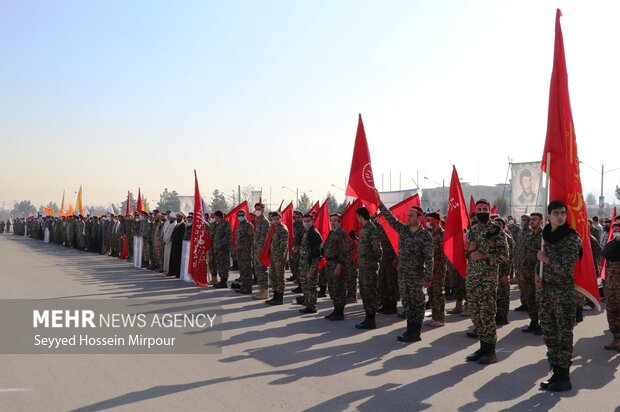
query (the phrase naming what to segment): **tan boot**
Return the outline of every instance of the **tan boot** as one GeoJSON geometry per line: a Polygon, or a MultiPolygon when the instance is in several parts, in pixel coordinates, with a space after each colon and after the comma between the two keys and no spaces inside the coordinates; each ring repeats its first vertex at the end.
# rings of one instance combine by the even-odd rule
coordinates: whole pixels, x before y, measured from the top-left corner
{"type": "Polygon", "coordinates": [[[462,300],[458,300],[457,299],[455,308],[452,309],[447,311],[448,314],[461,314],[463,311],[463,304],[462,300]]]}
{"type": "Polygon", "coordinates": [[[620,338],[614,338],[610,343],[604,346],[605,349],[610,350],[620,350],[620,338]]]}
{"type": "Polygon", "coordinates": [[[253,296],[253,299],[258,300],[265,300],[269,298],[268,291],[268,289],[263,289],[261,288],[257,294],[253,296]]]}

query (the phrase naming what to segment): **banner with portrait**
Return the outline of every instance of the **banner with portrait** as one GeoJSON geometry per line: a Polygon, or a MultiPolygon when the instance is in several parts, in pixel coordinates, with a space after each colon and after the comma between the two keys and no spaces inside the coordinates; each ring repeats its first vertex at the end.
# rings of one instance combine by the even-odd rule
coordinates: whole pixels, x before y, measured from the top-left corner
{"type": "Polygon", "coordinates": [[[544,187],[543,175],[541,169],[541,162],[529,162],[525,163],[511,163],[511,203],[510,208],[512,216],[518,217],[524,214],[529,214],[533,212],[542,212],[546,201],[546,191],[544,187]]]}

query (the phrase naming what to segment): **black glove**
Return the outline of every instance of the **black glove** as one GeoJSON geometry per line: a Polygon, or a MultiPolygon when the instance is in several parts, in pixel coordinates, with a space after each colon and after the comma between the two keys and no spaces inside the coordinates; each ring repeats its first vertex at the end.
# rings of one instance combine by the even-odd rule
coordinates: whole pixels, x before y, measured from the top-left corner
{"type": "Polygon", "coordinates": [[[351,230],[349,233],[350,238],[354,241],[358,239],[357,238],[355,230],[351,230]]]}

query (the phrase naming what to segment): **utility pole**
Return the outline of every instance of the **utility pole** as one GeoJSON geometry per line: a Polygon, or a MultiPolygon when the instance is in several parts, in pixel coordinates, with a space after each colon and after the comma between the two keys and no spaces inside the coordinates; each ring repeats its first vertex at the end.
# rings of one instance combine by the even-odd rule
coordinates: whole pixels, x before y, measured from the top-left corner
{"type": "Polygon", "coordinates": [[[242,203],[241,202],[241,192],[240,185],[238,185],[238,204],[242,203]]]}

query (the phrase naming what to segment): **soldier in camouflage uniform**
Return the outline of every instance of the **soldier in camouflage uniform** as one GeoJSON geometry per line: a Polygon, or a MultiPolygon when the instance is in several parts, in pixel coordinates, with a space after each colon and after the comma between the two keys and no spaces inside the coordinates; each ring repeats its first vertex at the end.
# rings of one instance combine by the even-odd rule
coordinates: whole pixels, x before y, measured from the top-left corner
{"type": "Polygon", "coordinates": [[[254,207],[255,211],[254,213],[256,217],[255,222],[255,231],[253,243],[254,271],[258,279],[259,293],[254,296],[255,299],[260,300],[268,299],[268,288],[269,282],[266,266],[260,261],[259,257],[263,249],[270,227],[269,221],[267,219],[264,215],[264,204],[260,203],[256,203],[254,207]]]}
{"type": "Polygon", "coordinates": [[[237,257],[240,275],[241,287],[235,290],[239,293],[244,294],[252,294],[252,250],[254,235],[254,228],[252,224],[247,221],[245,210],[238,210],[237,217],[239,223],[236,229],[235,240],[235,248],[237,252],[237,257]]]}
{"type": "Polygon", "coordinates": [[[230,266],[232,231],[230,223],[224,219],[224,214],[219,210],[215,212],[216,226],[214,233],[212,250],[214,254],[216,275],[220,275],[220,282],[214,285],[215,288],[227,288],[228,275],[230,266]]]}
{"type": "Polygon", "coordinates": [[[541,248],[542,234],[542,227],[543,217],[541,213],[534,212],[530,215],[529,222],[529,230],[523,230],[520,237],[519,275],[522,279],[523,292],[524,302],[527,309],[530,320],[529,326],[523,329],[522,332],[538,335],[542,335],[542,330],[539,324],[538,309],[538,304],[536,298],[536,289],[535,280],[536,268],[538,261],[537,255],[541,248]]]}
{"type": "Polygon", "coordinates": [[[611,350],[620,350],[620,224],[616,223],[612,225],[613,236],[611,240],[607,242],[603,250],[603,255],[606,261],[605,291],[606,305],[606,313],[610,331],[612,334],[612,340],[605,348],[611,350]]]}
{"type": "Polygon", "coordinates": [[[299,250],[295,245],[299,243],[300,238],[303,236],[304,230],[302,220],[303,216],[301,212],[295,211],[293,215],[293,233],[291,234],[293,237],[292,243],[293,245],[291,251],[289,262],[290,267],[292,275],[289,280],[297,282],[298,288],[292,292],[297,293],[301,293],[302,291],[300,286],[299,271],[299,250]]]}
{"type": "Polygon", "coordinates": [[[421,340],[420,334],[424,316],[425,298],[423,290],[424,285],[429,286],[432,279],[433,269],[433,236],[423,226],[424,212],[417,206],[412,206],[408,212],[406,224],[397,219],[387,207],[380,201],[379,207],[386,220],[399,235],[398,247],[399,251],[398,264],[398,271],[401,301],[403,305],[405,316],[407,320],[407,329],[402,335],[398,336],[398,340],[404,342],[415,342],[421,340]]]}
{"type": "Polygon", "coordinates": [[[353,246],[349,239],[348,234],[341,228],[342,216],[337,213],[330,215],[330,223],[331,229],[326,239],[323,243],[324,254],[326,261],[326,270],[328,281],[330,297],[333,303],[334,308],[332,312],[324,318],[335,321],[344,320],[344,308],[346,304],[346,273],[348,269],[347,265],[353,252],[353,246]]]}
{"type": "Polygon", "coordinates": [[[164,215],[156,214],[152,239],[153,249],[153,270],[161,270],[163,263],[163,253],[164,249],[163,238],[163,228],[165,217],[164,215]]]}
{"type": "Polygon", "coordinates": [[[451,279],[453,293],[456,300],[455,308],[447,311],[447,313],[452,314],[463,314],[463,302],[466,298],[466,284],[465,280],[459,273],[449,259],[446,260],[447,270],[447,278],[451,279]]]}
{"type": "Polygon", "coordinates": [[[281,221],[282,216],[280,212],[276,211],[272,213],[273,231],[273,235],[270,246],[270,252],[269,281],[273,291],[273,298],[264,302],[271,305],[278,305],[283,304],[283,297],[285,285],[284,270],[285,272],[285,264],[288,258],[289,233],[287,228],[281,221]]]}
{"type": "Polygon", "coordinates": [[[478,223],[472,227],[468,233],[468,243],[467,254],[468,260],[466,284],[469,312],[480,342],[480,349],[467,357],[467,361],[476,361],[480,364],[488,364],[497,362],[495,351],[495,346],[497,338],[495,318],[497,310],[498,265],[509,262],[508,247],[505,233],[501,228],[490,220],[490,203],[484,199],[476,201],[476,216],[478,223]]]}
{"type": "Polygon", "coordinates": [[[300,257],[300,281],[304,296],[297,299],[297,303],[306,305],[306,308],[299,310],[303,313],[316,313],[318,267],[321,255],[321,245],[323,240],[320,234],[313,224],[314,218],[311,214],[307,214],[303,216],[302,224],[304,228],[304,232],[297,245],[299,249],[300,257]]]}
{"type": "Polygon", "coordinates": [[[376,329],[375,317],[378,306],[378,277],[379,263],[382,257],[382,252],[381,243],[377,228],[370,220],[370,215],[368,209],[361,207],[356,210],[357,220],[361,225],[358,242],[358,263],[360,286],[360,292],[365,312],[365,320],[354,326],[359,329],[376,329]]]}
{"type": "MultiPolygon", "coordinates": [[[[209,249],[207,253],[208,266],[208,270],[211,275],[211,284],[217,284],[217,274],[215,258],[215,254],[213,250],[209,249]]],[[[215,231],[217,224],[214,214],[211,214],[208,219],[207,224],[207,231],[211,239],[215,238],[214,237],[215,231]]]]}
{"type": "Polygon", "coordinates": [[[140,234],[142,238],[143,249],[142,254],[142,268],[150,268],[152,264],[152,260],[151,251],[149,240],[151,236],[152,226],[150,218],[148,212],[142,212],[143,217],[140,223],[140,234]]]}
{"type": "Polygon", "coordinates": [[[397,314],[397,304],[400,299],[399,293],[398,274],[397,267],[398,259],[389,239],[379,220],[375,214],[372,219],[376,226],[379,234],[383,253],[379,268],[378,279],[378,290],[379,300],[382,305],[378,311],[384,314],[397,314]]]}
{"type": "Polygon", "coordinates": [[[502,227],[506,236],[508,248],[509,261],[499,265],[498,276],[497,310],[496,317],[496,325],[504,325],[508,324],[508,317],[510,302],[510,273],[512,266],[512,256],[514,252],[515,244],[510,231],[507,227],[505,220],[499,216],[494,219],[495,223],[502,227]]]}
{"type": "Polygon", "coordinates": [[[443,248],[444,231],[440,224],[440,215],[435,212],[426,214],[426,219],[427,229],[431,232],[433,240],[433,262],[432,277],[428,291],[432,312],[432,320],[427,325],[431,327],[440,327],[445,325],[445,297],[443,293],[447,267],[446,264],[447,259],[444,253],[443,248]]]}
{"type": "Polygon", "coordinates": [[[516,311],[521,311],[526,312],[528,311],[526,295],[526,288],[525,284],[526,278],[525,274],[529,272],[529,268],[524,268],[523,263],[525,258],[524,253],[525,243],[532,230],[531,227],[531,217],[527,215],[523,215],[521,218],[521,228],[518,236],[515,240],[515,249],[513,261],[513,265],[519,288],[520,299],[521,305],[514,309],[516,311]]]}
{"type": "Polygon", "coordinates": [[[543,229],[544,250],[538,252],[538,259],[543,265],[543,276],[541,280],[536,270],[535,278],[539,308],[539,317],[547,350],[547,357],[553,369],[553,376],[547,381],[541,383],[541,389],[553,391],[563,391],[572,389],[569,374],[569,370],[572,363],[573,347],[573,330],[575,314],[574,291],[574,269],[581,250],[581,238],[569,225],[567,219],[567,206],[561,201],[551,201],[548,207],[549,223],[543,229]]]}

